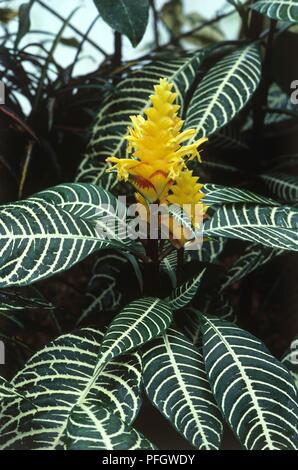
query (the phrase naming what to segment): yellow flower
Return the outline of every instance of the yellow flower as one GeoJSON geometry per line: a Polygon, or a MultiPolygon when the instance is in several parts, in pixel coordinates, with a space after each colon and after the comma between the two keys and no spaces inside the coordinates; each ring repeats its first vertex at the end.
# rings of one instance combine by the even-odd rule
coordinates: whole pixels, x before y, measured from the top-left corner
{"type": "Polygon", "coordinates": [[[130,181],[138,192],[145,198],[148,203],[163,202],[168,195],[171,188],[179,176],[182,170],[186,168],[185,160],[196,158],[201,161],[198,147],[208,139],[202,138],[188,145],[183,144],[193,137],[196,131],[192,129],[181,131],[184,122],[178,115],[180,106],[175,103],[178,94],[172,91],[173,85],[165,79],[160,79],[160,83],[154,87],[155,93],[150,96],[151,105],[145,112],[146,117],[136,116],[131,116],[132,126],[127,137],[128,143],[128,152],[132,152],[132,158],[123,158],[109,157],[107,161],[114,163],[113,169],[117,171],[119,180],[130,181]]]}
{"type": "Polygon", "coordinates": [[[181,206],[185,206],[185,209],[192,221],[195,226],[197,221],[195,220],[196,214],[195,210],[200,204],[200,210],[203,214],[206,212],[207,206],[201,202],[203,197],[204,197],[204,193],[200,192],[204,185],[198,182],[199,178],[193,175],[192,171],[188,170],[185,170],[180,173],[175,182],[175,185],[171,189],[171,194],[167,198],[167,202],[171,204],[175,204],[181,206]]]}
{"type": "MultiPolygon", "coordinates": [[[[208,208],[202,201],[204,195],[201,191],[203,185],[198,182],[199,178],[193,175],[192,171],[186,169],[180,173],[171,189],[171,192],[166,199],[166,204],[174,204],[182,207],[190,219],[194,228],[198,229],[202,226],[202,222],[208,208]]],[[[183,230],[187,230],[180,225],[172,216],[169,221],[169,228],[172,241],[176,247],[182,247],[189,239],[185,238],[185,234],[183,234],[183,230]]]]}

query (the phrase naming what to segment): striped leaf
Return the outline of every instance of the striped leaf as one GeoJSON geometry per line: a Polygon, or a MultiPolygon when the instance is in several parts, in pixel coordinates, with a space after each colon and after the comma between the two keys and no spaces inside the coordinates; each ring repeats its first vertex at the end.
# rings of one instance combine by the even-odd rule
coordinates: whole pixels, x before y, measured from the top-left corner
{"type": "Polygon", "coordinates": [[[265,122],[266,126],[281,122],[291,119],[290,115],[286,114],[286,112],[293,112],[293,118],[296,113],[298,118],[297,108],[291,101],[289,95],[282,91],[282,89],[274,82],[269,89],[268,100],[268,107],[272,110],[266,113],[265,122]],[[274,112],[275,110],[280,111],[285,111],[285,114],[280,113],[278,112],[274,112]]]}
{"type": "Polygon", "coordinates": [[[79,183],[68,183],[51,188],[36,194],[30,200],[41,202],[45,201],[64,211],[68,212],[74,217],[95,224],[98,237],[102,235],[107,238],[107,245],[109,240],[119,244],[119,246],[130,245],[132,240],[129,237],[127,223],[127,213],[125,203],[111,193],[96,185],[79,183]]]}
{"type": "Polygon", "coordinates": [[[236,323],[237,319],[234,308],[228,297],[224,293],[213,292],[213,295],[209,294],[198,304],[198,308],[186,308],[181,314],[184,320],[183,330],[186,334],[196,346],[201,347],[201,328],[200,311],[207,315],[212,315],[231,322],[236,323]]]}
{"type": "Polygon", "coordinates": [[[284,355],[282,359],[282,362],[286,367],[289,371],[293,378],[297,390],[298,392],[298,334],[292,341],[290,346],[284,355]]]}
{"type": "Polygon", "coordinates": [[[163,336],[150,343],[144,350],[142,356],[144,372],[143,376],[144,384],[148,397],[158,409],[171,423],[195,448],[208,450],[218,449],[221,441],[222,427],[217,408],[207,379],[202,356],[199,350],[184,335],[174,328],[170,328],[163,336]]]}
{"type": "Polygon", "coordinates": [[[251,244],[247,246],[244,252],[235,262],[228,270],[223,278],[220,288],[220,291],[222,291],[233,284],[238,282],[244,278],[258,268],[268,262],[276,256],[283,254],[285,250],[274,248],[270,248],[257,244],[251,244]]]}
{"type": "Polygon", "coordinates": [[[12,323],[17,327],[22,328],[23,324],[19,317],[18,313],[23,310],[42,309],[48,310],[50,309],[54,309],[54,307],[51,303],[39,296],[33,294],[27,297],[20,293],[14,292],[0,291],[0,318],[12,323]]]}
{"type": "Polygon", "coordinates": [[[271,164],[274,171],[289,172],[289,173],[293,171],[293,168],[297,168],[298,166],[298,154],[285,154],[287,155],[282,155],[274,158],[271,160],[271,164]]]}
{"type": "Polygon", "coordinates": [[[192,307],[188,307],[181,312],[181,317],[183,317],[184,321],[182,326],[182,330],[191,341],[194,346],[201,348],[201,325],[199,317],[198,309],[192,307]]]}
{"type": "Polygon", "coordinates": [[[163,258],[160,264],[160,268],[165,272],[166,272],[169,277],[171,281],[172,287],[175,288],[177,284],[177,278],[176,274],[177,266],[177,251],[175,250],[167,256],[163,258]]]}
{"type": "MultiPolygon", "coordinates": [[[[175,289],[177,286],[177,280],[176,276],[177,268],[177,250],[174,249],[169,255],[162,259],[160,266],[163,271],[167,273],[171,282],[173,288],[175,289]]],[[[205,243],[199,250],[184,250],[184,263],[190,262],[194,260],[202,261],[202,250],[205,254],[205,257],[212,256],[207,247],[204,248],[205,243]]],[[[169,242],[170,246],[174,247],[171,242],[169,242]]],[[[214,250],[216,249],[214,245],[214,250]]],[[[217,240],[214,241],[217,243],[217,240]]]]}
{"type": "Polygon", "coordinates": [[[298,0],[259,0],[250,7],[262,14],[267,16],[272,19],[291,22],[292,23],[298,23],[298,0]]]}
{"type": "MultiPolygon", "coordinates": [[[[173,244],[176,242],[174,241],[183,237],[189,241],[185,245],[185,250],[189,249],[187,244],[193,244],[193,247],[190,249],[193,249],[195,242],[198,247],[201,246],[202,238],[202,228],[199,226],[195,228],[188,213],[184,209],[184,208],[176,204],[172,204],[167,207],[170,218],[172,218],[174,222],[174,234],[172,240],[173,244]]],[[[164,236],[168,236],[169,230],[168,224],[166,224],[165,227],[161,227],[164,236]]]]}
{"type": "Polygon", "coordinates": [[[256,45],[250,45],[237,50],[220,60],[207,74],[199,85],[190,102],[187,112],[185,128],[196,128],[196,133],[192,140],[199,137],[211,135],[230,122],[249,101],[256,89],[260,81],[261,73],[261,59],[259,50],[256,45]]]}
{"type": "Polygon", "coordinates": [[[266,205],[277,205],[277,203],[271,199],[262,196],[254,193],[250,191],[234,187],[228,187],[220,185],[214,184],[205,184],[203,190],[205,194],[204,203],[209,206],[216,205],[220,205],[228,203],[246,203],[244,202],[266,205]]]}
{"type": "Polygon", "coordinates": [[[154,446],[140,433],[136,430],[128,426],[110,411],[94,403],[90,404],[88,402],[75,406],[71,414],[67,427],[66,450],[127,450],[154,449],[154,446]]]}
{"type": "Polygon", "coordinates": [[[30,408],[34,408],[34,405],[26,397],[26,396],[18,392],[18,390],[8,381],[1,377],[0,378],[0,411],[1,409],[1,402],[8,400],[18,400],[26,403],[30,408]]]}
{"type": "Polygon", "coordinates": [[[225,320],[232,322],[236,322],[236,317],[233,305],[229,299],[224,293],[216,291],[211,294],[207,295],[200,309],[204,314],[208,315],[212,315],[225,320]]]}
{"type": "Polygon", "coordinates": [[[190,251],[189,253],[191,258],[194,259],[198,258],[201,262],[213,263],[217,263],[218,258],[224,249],[226,243],[226,239],[219,237],[215,239],[205,239],[201,248],[198,252],[194,252],[190,251]]]}
{"type": "Polygon", "coordinates": [[[210,219],[205,222],[204,235],[208,237],[217,236],[240,239],[265,245],[271,247],[296,251],[298,250],[298,210],[286,206],[274,207],[243,205],[234,205],[224,206],[217,209],[210,219]]]}
{"type": "Polygon", "coordinates": [[[250,150],[240,133],[240,131],[230,124],[222,128],[217,132],[212,135],[209,141],[210,146],[222,150],[228,150],[235,151],[233,150],[241,151],[245,151],[250,150]]]}
{"type": "Polygon", "coordinates": [[[223,162],[218,159],[215,159],[214,156],[211,160],[211,158],[207,160],[203,160],[201,164],[204,169],[207,168],[207,170],[214,172],[219,172],[217,173],[221,175],[221,177],[223,172],[230,174],[237,175],[235,174],[241,175],[241,170],[236,167],[230,163],[228,162],[223,162]]]}
{"type": "Polygon", "coordinates": [[[175,289],[171,295],[166,300],[170,306],[173,310],[177,310],[181,309],[190,303],[196,294],[199,286],[201,282],[203,276],[205,272],[205,268],[204,270],[192,279],[183,284],[175,289]]]}
{"type": "Polygon", "coordinates": [[[6,398],[16,398],[20,397],[23,399],[24,397],[17,392],[17,391],[10,382],[9,382],[2,377],[0,377],[0,401],[6,398]]]}
{"type": "Polygon", "coordinates": [[[129,288],[133,290],[135,296],[141,293],[142,285],[140,286],[138,281],[142,282],[142,275],[137,260],[132,255],[114,250],[102,250],[99,254],[93,266],[90,279],[86,291],[85,300],[82,312],[77,322],[77,325],[90,320],[94,319],[98,320],[104,316],[110,318],[111,313],[115,313],[125,303],[127,291],[127,284],[129,284],[129,288]]]}
{"type": "Polygon", "coordinates": [[[0,273],[0,287],[15,286],[22,286],[53,275],[69,268],[103,246],[117,246],[126,249],[138,246],[126,234],[125,207],[119,203],[115,197],[98,186],[91,185],[69,184],[55,187],[25,200],[0,207],[0,252],[1,256],[0,273]]]}
{"type": "Polygon", "coordinates": [[[116,311],[121,305],[121,293],[117,287],[117,280],[115,276],[117,272],[114,274],[96,272],[97,264],[93,266],[93,273],[88,284],[85,300],[85,304],[81,314],[77,321],[77,325],[79,325],[95,318],[102,313],[111,313],[116,311]]]}
{"type": "Polygon", "coordinates": [[[34,309],[38,308],[49,309],[53,309],[55,306],[40,296],[35,295],[35,296],[31,295],[27,297],[17,292],[10,292],[2,290],[0,292],[0,312],[7,311],[15,310],[34,309]]]}
{"type": "MultiPolygon", "coordinates": [[[[273,83],[269,89],[268,98],[268,107],[269,109],[266,113],[264,121],[265,125],[268,126],[289,120],[292,116],[286,113],[292,113],[294,117],[297,112],[296,107],[291,101],[289,96],[285,93],[282,90],[276,83],[273,83]]],[[[244,131],[251,130],[253,127],[253,118],[251,113],[242,129],[244,131]]]]}
{"type": "Polygon", "coordinates": [[[99,369],[108,361],[116,357],[148,342],[163,333],[171,324],[173,315],[171,307],[168,302],[155,298],[144,298],[132,302],[121,311],[115,318],[110,325],[104,337],[100,352],[99,369]]]}
{"type": "Polygon", "coordinates": [[[203,58],[202,53],[182,58],[156,61],[143,66],[132,72],[116,86],[113,92],[104,101],[95,123],[85,157],[82,162],[78,171],[77,180],[87,182],[104,184],[108,188],[115,184],[115,175],[111,174],[102,180],[107,168],[105,161],[108,156],[126,157],[127,142],[126,137],[128,133],[127,129],[131,124],[130,115],[143,115],[150,104],[149,97],[152,93],[154,85],[158,84],[160,78],[164,77],[175,84],[178,95],[179,104],[183,105],[184,98],[192,83],[203,58]]]}
{"type": "Polygon", "coordinates": [[[203,351],[207,375],[213,390],[214,395],[223,415],[243,446],[249,450],[259,450],[298,449],[298,437],[297,424],[298,416],[297,393],[290,375],[286,368],[270,354],[266,347],[256,338],[233,324],[226,321],[214,318],[202,317],[203,351]]]}
{"type": "Polygon", "coordinates": [[[114,414],[130,426],[139,412],[140,402],[141,365],[139,356],[135,353],[109,363],[99,375],[97,366],[101,343],[103,335],[96,330],[88,329],[83,329],[73,333],[61,336],[38,352],[28,361],[23,370],[18,373],[11,383],[18,393],[26,396],[26,401],[16,398],[4,401],[0,410],[0,449],[63,449],[69,418],[75,406],[83,404],[87,400],[91,403],[96,402],[98,406],[102,405],[108,409],[112,409],[114,414]],[[28,405],[28,399],[34,406],[28,405]]]}
{"type": "Polygon", "coordinates": [[[267,173],[260,176],[260,177],[265,183],[275,196],[284,201],[291,202],[298,202],[298,177],[293,175],[289,175],[274,171],[276,172],[267,173]]]}

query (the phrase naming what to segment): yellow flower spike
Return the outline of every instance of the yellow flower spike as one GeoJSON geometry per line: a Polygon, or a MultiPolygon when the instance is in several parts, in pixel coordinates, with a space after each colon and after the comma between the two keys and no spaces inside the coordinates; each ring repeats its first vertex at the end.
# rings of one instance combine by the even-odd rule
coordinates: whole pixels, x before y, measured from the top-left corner
{"type": "MultiPolygon", "coordinates": [[[[185,170],[180,173],[171,189],[171,194],[168,195],[163,203],[170,204],[174,204],[180,206],[188,215],[192,222],[192,226],[196,229],[200,229],[208,207],[202,202],[204,195],[201,191],[203,185],[198,182],[198,177],[194,176],[190,170],[185,170]]],[[[182,226],[174,217],[170,217],[169,220],[162,221],[164,229],[168,229],[171,241],[175,247],[179,249],[184,246],[190,240],[193,234],[193,230],[182,226]]]]}
{"type": "Polygon", "coordinates": [[[199,178],[193,175],[192,171],[186,170],[180,173],[171,189],[171,193],[166,199],[168,203],[178,205],[182,207],[185,206],[186,210],[194,225],[200,224],[201,220],[197,221],[195,219],[198,212],[198,204],[202,217],[206,213],[207,207],[202,201],[202,200],[205,195],[201,191],[203,185],[198,182],[199,178]]]}
{"type": "Polygon", "coordinates": [[[188,145],[182,145],[195,136],[195,130],[191,129],[181,131],[184,122],[178,115],[180,106],[175,104],[178,94],[172,91],[174,84],[170,83],[165,79],[160,79],[159,84],[154,86],[154,94],[150,96],[151,106],[145,112],[146,118],[138,116],[131,116],[132,127],[128,128],[128,152],[132,154],[132,158],[122,158],[110,157],[106,160],[115,164],[109,171],[117,171],[119,180],[130,181],[138,192],[150,203],[158,202],[164,200],[169,193],[170,189],[179,176],[182,170],[186,168],[186,160],[196,158],[200,161],[198,147],[208,139],[201,139],[188,145]]]}

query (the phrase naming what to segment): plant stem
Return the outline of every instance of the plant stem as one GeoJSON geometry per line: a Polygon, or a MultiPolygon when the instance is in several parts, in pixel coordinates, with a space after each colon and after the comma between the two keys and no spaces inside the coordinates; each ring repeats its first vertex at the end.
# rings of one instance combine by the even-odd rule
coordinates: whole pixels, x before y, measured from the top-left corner
{"type": "Polygon", "coordinates": [[[122,36],[120,32],[115,31],[114,36],[114,50],[113,65],[116,67],[120,67],[122,62],[122,36]]]}
{"type": "Polygon", "coordinates": [[[20,179],[18,195],[19,199],[22,197],[25,184],[31,159],[34,146],[35,142],[32,140],[30,140],[27,145],[26,154],[22,170],[21,179],[20,179]]]}
{"type": "MultiPolygon", "coordinates": [[[[261,16],[257,11],[253,10],[251,14],[249,29],[248,34],[249,38],[253,40],[257,40],[260,36],[262,32],[264,22],[264,18],[262,14],[261,16]]],[[[251,4],[256,3],[257,0],[253,0],[250,2],[251,4]]]]}
{"type": "Polygon", "coordinates": [[[154,25],[154,29],[155,47],[158,48],[160,47],[159,35],[158,22],[159,19],[158,14],[157,8],[156,10],[155,0],[150,0],[150,4],[152,9],[153,15],[154,25]]]}
{"type": "Polygon", "coordinates": [[[177,280],[177,287],[179,287],[183,282],[183,274],[184,256],[184,246],[177,251],[177,270],[176,274],[177,280]]]}
{"type": "Polygon", "coordinates": [[[144,265],[144,294],[147,296],[158,296],[160,288],[159,283],[159,239],[150,239],[149,237],[147,245],[147,256],[152,260],[144,265]]]}

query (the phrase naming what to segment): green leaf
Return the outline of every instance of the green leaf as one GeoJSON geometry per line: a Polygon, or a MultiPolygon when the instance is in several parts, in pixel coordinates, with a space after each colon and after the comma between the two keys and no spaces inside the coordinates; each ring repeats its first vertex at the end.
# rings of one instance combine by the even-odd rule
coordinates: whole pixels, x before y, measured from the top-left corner
{"type": "Polygon", "coordinates": [[[266,173],[259,176],[264,181],[266,185],[271,191],[275,195],[280,199],[284,201],[291,202],[298,202],[298,177],[293,175],[289,175],[279,172],[273,171],[275,172],[266,173]]]}
{"type": "Polygon", "coordinates": [[[298,210],[285,206],[274,207],[262,206],[256,206],[236,204],[237,205],[229,205],[218,208],[216,210],[210,219],[206,221],[204,229],[204,235],[208,237],[216,236],[239,239],[257,243],[267,246],[281,249],[298,251],[298,210]]]}
{"type": "Polygon", "coordinates": [[[296,113],[298,119],[297,107],[291,102],[290,96],[282,91],[282,89],[274,82],[269,89],[268,100],[268,105],[272,112],[267,111],[265,118],[265,122],[266,126],[292,119],[288,114],[276,113],[273,111],[276,110],[278,111],[293,112],[293,118],[296,113]]]}
{"type": "Polygon", "coordinates": [[[202,262],[212,263],[216,263],[220,255],[223,251],[226,243],[226,239],[218,237],[219,238],[205,240],[201,248],[198,252],[194,252],[190,251],[189,254],[191,259],[197,259],[202,262]]]}
{"type": "Polygon", "coordinates": [[[77,322],[78,325],[87,320],[93,319],[97,320],[107,313],[110,318],[110,314],[117,311],[120,306],[124,305],[125,297],[128,290],[133,290],[134,296],[141,294],[142,286],[138,282],[142,282],[142,274],[138,262],[134,256],[114,250],[102,250],[93,266],[90,279],[86,291],[85,300],[82,312],[77,322]],[[126,287],[129,282],[129,289],[126,287]]]}
{"type": "Polygon", "coordinates": [[[25,200],[0,207],[0,250],[1,254],[0,277],[0,287],[16,285],[26,285],[68,269],[94,251],[104,246],[117,246],[129,251],[132,246],[138,247],[138,243],[132,241],[127,235],[126,208],[114,196],[98,186],[78,184],[59,185],[25,200]]]}
{"type": "Polygon", "coordinates": [[[54,305],[47,301],[41,297],[35,296],[26,297],[20,294],[13,292],[7,292],[2,290],[0,293],[0,318],[13,323],[19,328],[23,328],[23,323],[21,322],[16,314],[16,312],[23,310],[32,309],[54,309],[54,305]]]}
{"type": "MultiPolygon", "coordinates": [[[[285,93],[282,90],[276,83],[273,83],[270,88],[268,94],[268,107],[269,109],[266,113],[264,121],[265,125],[268,126],[289,120],[289,119],[294,118],[296,113],[298,119],[297,107],[291,101],[290,97],[285,93]],[[286,114],[288,113],[292,115],[286,114]]],[[[245,124],[242,129],[244,131],[251,130],[253,127],[253,119],[251,112],[245,124]]]]}
{"type": "Polygon", "coordinates": [[[30,0],[29,2],[21,4],[19,8],[19,24],[17,33],[15,41],[15,48],[17,48],[22,38],[27,34],[30,29],[31,24],[30,19],[30,15],[31,9],[35,0],[30,0]]]}
{"type": "Polygon", "coordinates": [[[198,310],[192,307],[186,307],[181,314],[184,320],[183,327],[183,331],[186,335],[191,341],[194,346],[201,348],[201,326],[199,318],[199,314],[198,310]]]}
{"type": "Polygon", "coordinates": [[[23,401],[24,400],[29,402],[30,403],[25,396],[18,392],[18,390],[8,381],[2,377],[0,375],[0,411],[1,409],[1,401],[8,399],[19,400],[23,401]]]}
{"type": "Polygon", "coordinates": [[[53,309],[55,306],[40,296],[35,295],[26,296],[22,295],[17,292],[8,292],[2,290],[0,293],[0,312],[7,311],[15,310],[34,309],[42,308],[45,309],[53,309]]]}
{"type": "Polygon", "coordinates": [[[86,156],[83,160],[78,171],[77,180],[82,181],[102,184],[107,188],[112,188],[116,181],[114,173],[105,174],[108,165],[104,162],[108,156],[126,157],[128,128],[131,124],[130,115],[144,115],[144,111],[149,107],[154,85],[158,84],[160,79],[164,77],[175,84],[179,104],[183,105],[186,94],[190,88],[204,56],[203,52],[197,54],[177,59],[161,60],[146,64],[132,72],[114,88],[113,92],[108,95],[102,105],[92,130],[91,138],[88,146],[86,156]]]}
{"type": "Polygon", "coordinates": [[[101,355],[98,367],[102,367],[106,362],[116,357],[148,342],[161,334],[168,328],[172,321],[173,314],[170,305],[165,301],[155,298],[144,298],[132,302],[123,309],[114,319],[111,323],[104,337],[100,352],[101,355]]]}
{"type": "Polygon", "coordinates": [[[170,297],[166,299],[166,300],[173,310],[177,310],[181,309],[190,303],[193,298],[196,294],[199,286],[201,282],[203,276],[205,272],[205,268],[201,273],[196,276],[191,280],[176,288],[173,292],[170,297]]]}
{"type": "Polygon", "coordinates": [[[235,51],[222,59],[208,72],[199,85],[192,98],[188,107],[186,117],[185,128],[193,128],[197,131],[191,141],[203,136],[209,136],[223,127],[231,121],[247,103],[251,98],[257,87],[260,81],[261,75],[261,59],[258,46],[254,45],[250,45],[235,51]]]}
{"type": "Polygon", "coordinates": [[[110,411],[96,404],[83,403],[74,407],[67,427],[66,450],[126,450],[154,449],[154,447],[142,434],[128,426],[110,411]]]}
{"type": "Polygon", "coordinates": [[[15,389],[10,383],[2,377],[0,375],[0,401],[6,398],[15,398],[19,396],[18,392],[15,389]]]}
{"type": "Polygon", "coordinates": [[[108,0],[110,1],[102,0],[93,0],[103,20],[112,28],[128,37],[135,48],[137,46],[143,37],[147,26],[149,15],[149,4],[148,0],[108,0]]]}
{"type": "Polygon", "coordinates": [[[249,450],[260,450],[297,449],[298,443],[297,421],[298,417],[297,394],[291,376],[284,366],[272,356],[264,345],[255,337],[236,326],[223,320],[212,318],[202,317],[203,347],[203,352],[207,374],[216,400],[222,413],[243,446],[249,450]]]}
{"type": "Polygon", "coordinates": [[[109,410],[113,410],[114,415],[130,426],[137,416],[140,406],[141,367],[140,356],[135,353],[109,363],[99,374],[97,367],[101,343],[103,335],[94,329],[84,329],[62,336],[50,343],[32,357],[21,371],[14,378],[11,383],[18,393],[26,396],[27,400],[17,399],[5,400],[0,409],[0,449],[63,449],[70,417],[75,407],[86,403],[90,406],[95,403],[109,410]]]}
{"type": "Polygon", "coordinates": [[[212,315],[225,320],[235,323],[237,319],[234,308],[226,294],[214,292],[212,294],[208,294],[199,304],[200,311],[195,308],[186,308],[180,315],[184,320],[183,330],[195,346],[201,347],[201,335],[202,337],[201,328],[200,313],[202,312],[207,315],[212,315]]]}
{"type": "Polygon", "coordinates": [[[284,355],[282,359],[282,362],[286,367],[289,371],[293,378],[297,390],[298,392],[298,334],[292,341],[290,346],[284,355]]]}
{"type": "Polygon", "coordinates": [[[249,274],[275,257],[284,253],[284,250],[275,248],[270,248],[257,244],[249,244],[242,255],[240,256],[228,270],[223,278],[220,288],[220,292],[221,291],[246,277],[249,274]]]}
{"type": "Polygon", "coordinates": [[[160,268],[168,275],[171,282],[173,288],[175,288],[177,284],[176,269],[177,271],[177,251],[175,250],[167,256],[163,258],[160,264],[160,268]]]}
{"type": "Polygon", "coordinates": [[[236,167],[228,162],[223,162],[218,159],[213,159],[215,158],[209,159],[208,157],[208,160],[203,160],[201,164],[204,168],[205,167],[209,170],[213,171],[217,171],[220,175],[225,172],[229,174],[231,173],[234,175],[238,174],[238,176],[241,176],[241,170],[240,170],[236,167]]]}
{"type": "Polygon", "coordinates": [[[229,321],[235,323],[237,320],[233,305],[230,300],[226,295],[221,292],[214,292],[213,295],[207,296],[202,308],[203,313],[208,315],[212,315],[220,318],[221,319],[229,321]]]}
{"type": "Polygon", "coordinates": [[[265,205],[277,205],[277,202],[269,198],[259,195],[247,190],[234,187],[228,187],[220,185],[214,184],[205,184],[202,190],[205,194],[204,203],[209,206],[216,205],[222,205],[228,203],[246,203],[253,203],[265,205]]]}
{"type": "Polygon", "coordinates": [[[223,149],[227,150],[236,151],[234,150],[241,151],[248,151],[249,147],[246,143],[239,130],[231,124],[226,125],[218,131],[213,134],[209,140],[209,145],[214,148],[223,150],[223,149]]]}
{"type": "Polygon", "coordinates": [[[170,328],[163,336],[150,343],[144,350],[142,357],[144,372],[143,378],[146,391],[149,398],[158,409],[185,438],[195,447],[202,450],[218,449],[221,441],[222,427],[219,414],[207,379],[202,356],[199,350],[181,333],[177,329],[170,328]]]}
{"type": "Polygon", "coordinates": [[[95,263],[92,270],[91,277],[88,284],[85,298],[85,302],[80,316],[77,322],[77,326],[84,322],[93,318],[102,313],[107,313],[115,312],[121,304],[122,294],[117,285],[117,280],[116,276],[119,272],[116,267],[115,274],[97,272],[98,263],[95,263]]]}
{"type": "MultiPolygon", "coordinates": [[[[190,249],[194,249],[194,244],[195,244],[199,247],[201,246],[202,238],[202,228],[199,224],[198,228],[194,226],[191,218],[184,208],[176,204],[172,204],[167,207],[169,215],[177,225],[178,229],[174,234],[173,241],[177,238],[184,236],[188,242],[183,246],[187,252],[188,248],[188,244],[193,244],[192,248],[190,249]]],[[[162,229],[165,228],[164,236],[167,236],[169,232],[169,227],[167,223],[162,229]]]]}
{"type": "Polygon", "coordinates": [[[288,155],[283,155],[276,157],[271,160],[272,168],[276,171],[289,172],[290,174],[293,170],[293,167],[298,167],[298,154],[286,154],[288,155]]]}
{"type": "Polygon", "coordinates": [[[267,16],[272,19],[291,22],[296,24],[298,21],[298,0],[259,0],[250,7],[262,14],[267,16]]]}

